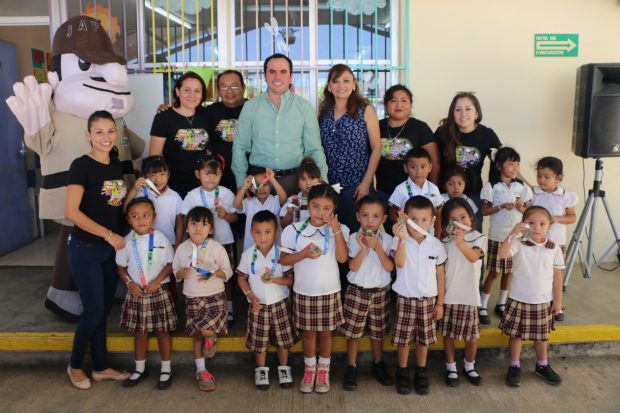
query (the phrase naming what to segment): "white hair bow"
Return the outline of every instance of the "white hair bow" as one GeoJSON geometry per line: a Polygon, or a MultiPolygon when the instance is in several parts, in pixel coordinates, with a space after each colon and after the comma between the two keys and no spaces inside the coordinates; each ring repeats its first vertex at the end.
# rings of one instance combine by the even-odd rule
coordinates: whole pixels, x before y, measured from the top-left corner
{"type": "Polygon", "coordinates": [[[333,191],[336,191],[339,195],[342,189],[341,185],[338,183],[334,184],[330,186],[335,190],[333,191]]]}

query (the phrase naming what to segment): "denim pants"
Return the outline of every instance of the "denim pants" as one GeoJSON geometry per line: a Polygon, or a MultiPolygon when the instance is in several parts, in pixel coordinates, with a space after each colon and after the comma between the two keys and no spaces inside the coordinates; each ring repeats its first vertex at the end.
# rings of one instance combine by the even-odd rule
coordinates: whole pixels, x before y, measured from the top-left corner
{"type": "Polygon", "coordinates": [[[115,261],[115,251],[109,244],[95,244],[81,241],[71,236],[68,243],[68,258],[74,280],[78,288],[83,307],[83,311],[75,331],[71,359],[71,367],[76,369],[81,368],[89,344],[94,371],[101,371],[107,369],[107,351],[106,347],[107,329],[106,321],[111,309],[114,294],[118,280],[117,267],[115,261]]]}

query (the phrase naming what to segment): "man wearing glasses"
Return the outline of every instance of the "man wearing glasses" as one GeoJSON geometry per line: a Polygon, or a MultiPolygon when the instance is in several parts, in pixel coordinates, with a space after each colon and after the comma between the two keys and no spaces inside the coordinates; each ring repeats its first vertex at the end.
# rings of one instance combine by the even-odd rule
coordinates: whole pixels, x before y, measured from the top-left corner
{"type": "Polygon", "coordinates": [[[286,55],[274,54],[264,61],[264,74],[268,92],[262,94],[244,104],[239,118],[235,135],[235,143],[233,147],[232,168],[236,179],[237,187],[241,187],[247,174],[248,166],[259,166],[273,169],[279,181],[289,195],[298,192],[295,171],[305,156],[313,156],[325,180],[327,176],[327,167],[324,153],[320,140],[320,132],[315,111],[308,101],[290,91],[292,75],[292,62],[286,55]]]}

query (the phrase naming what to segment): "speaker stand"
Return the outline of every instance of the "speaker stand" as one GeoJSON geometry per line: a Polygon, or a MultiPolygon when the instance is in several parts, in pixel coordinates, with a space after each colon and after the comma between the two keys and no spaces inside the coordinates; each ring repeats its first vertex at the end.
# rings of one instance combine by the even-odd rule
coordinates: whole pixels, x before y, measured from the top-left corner
{"type": "Polygon", "coordinates": [[[589,191],[589,195],[584,209],[581,214],[577,225],[567,250],[567,262],[563,285],[565,291],[569,281],[574,264],[585,234],[586,224],[589,220],[590,233],[587,237],[588,241],[586,260],[583,276],[586,278],[591,278],[594,264],[592,256],[593,241],[596,239],[595,234],[595,224],[597,221],[597,208],[598,200],[601,199],[605,209],[607,217],[615,238],[615,240],[599,259],[602,262],[612,250],[616,247],[620,248],[620,237],[614,220],[612,214],[605,197],[605,191],[601,190],[603,170],[603,161],[599,158],[595,158],[595,173],[594,177],[593,188],[589,191]]]}

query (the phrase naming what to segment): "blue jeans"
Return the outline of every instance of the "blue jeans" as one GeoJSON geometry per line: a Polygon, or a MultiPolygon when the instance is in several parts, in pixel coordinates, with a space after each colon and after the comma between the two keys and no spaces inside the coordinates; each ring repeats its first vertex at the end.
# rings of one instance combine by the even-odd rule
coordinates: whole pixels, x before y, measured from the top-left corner
{"type": "Polygon", "coordinates": [[[78,240],[73,236],[69,238],[68,257],[73,277],[78,288],[83,307],[83,311],[75,331],[71,359],[71,367],[77,369],[81,368],[87,350],[90,343],[93,366],[94,371],[101,371],[107,369],[107,350],[106,346],[107,330],[107,317],[110,312],[118,278],[115,260],[115,251],[109,244],[94,244],[78,240]]]}

